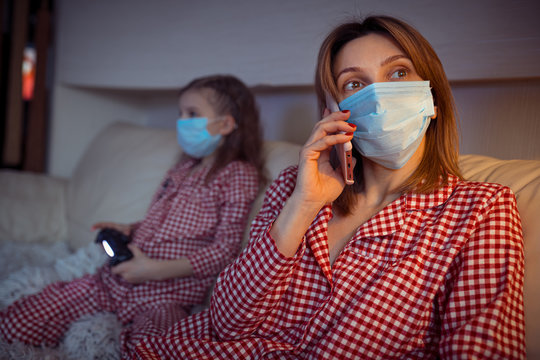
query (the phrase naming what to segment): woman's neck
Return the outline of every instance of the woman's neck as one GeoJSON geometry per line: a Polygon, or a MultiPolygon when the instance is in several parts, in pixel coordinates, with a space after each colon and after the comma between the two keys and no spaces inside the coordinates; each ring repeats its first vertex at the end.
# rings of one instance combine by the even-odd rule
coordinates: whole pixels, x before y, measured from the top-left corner
{"type": "Polygon", "coordinates": [[[399,169],[390,169],[382,166],[368,159],[364,158],[362,162],[363,170],[364,189],[361,193],[361,197],[368,205],[376,207],[385,206],[400,196],[400,188],[416,169],[420,163],[424,150],[425,137],[419,147],[403,167],[399,169]]]}

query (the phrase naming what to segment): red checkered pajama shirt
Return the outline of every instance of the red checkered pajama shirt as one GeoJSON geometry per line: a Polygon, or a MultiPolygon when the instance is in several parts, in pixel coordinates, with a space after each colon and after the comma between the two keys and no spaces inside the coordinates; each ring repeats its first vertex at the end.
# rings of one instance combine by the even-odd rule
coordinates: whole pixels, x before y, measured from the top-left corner
{"type": "Polygon", "coordinates": [[[164,335],[147,338],[137,346],[138,357],[147,359],[389,359],[486,358],[523,359],[525,355],[523,293],[524,258],[521,226],[514,196],[510,189],[497,184],[461,181],[452,176],[448,185],[430,194],[404,194],[362,225],[331,266],[326,239],[328,221],[333,217],[330,204],[323,208],[310,226],[295,256],[287,258],[278,251],[268,231],[295,187],[297,168],[287,168],[267,191],[263,208],[252,224],[250,244],[236,261],[220,275],[209,310],[180,321],[164,335]]]}

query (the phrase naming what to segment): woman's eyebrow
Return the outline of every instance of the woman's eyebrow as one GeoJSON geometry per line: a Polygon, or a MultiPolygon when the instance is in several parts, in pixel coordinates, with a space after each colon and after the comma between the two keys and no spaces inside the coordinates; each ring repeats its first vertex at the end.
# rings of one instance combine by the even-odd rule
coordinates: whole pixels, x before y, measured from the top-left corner
{"type": "MultiPolygon", "coordinates": [[[[411,61],[409,57],[403,54],[399,54],[391,56],[390,56],[383,60],[380,64],[381,67],[385,66],[391,63],[400,59],[405,59],[411,61]]],[[[342,75],[346,73],[355,72],[362,72],[362,68],[361,67],[351,66],[353,67],[348,67],[343,69],[337,74],[335,79],[337,80],[342,75]]]]}
{"type": "Polygon", "coordinates": [[[394,55],[389,57],[382,61],[380,65],[381,67],[389,64],[400,59],[405,59],[410,61],[410,58],[407,56],[403,54],[397,54],[399,55],[394,55]]]}
{"type": "Polygon", "coordinates": [[[360,72],[363,70],[359,67],[348,67],[343,69],[336,75],[336,82],[338,78],[339,79],[340,76],[346,73],[353,72],[360,72]]]}

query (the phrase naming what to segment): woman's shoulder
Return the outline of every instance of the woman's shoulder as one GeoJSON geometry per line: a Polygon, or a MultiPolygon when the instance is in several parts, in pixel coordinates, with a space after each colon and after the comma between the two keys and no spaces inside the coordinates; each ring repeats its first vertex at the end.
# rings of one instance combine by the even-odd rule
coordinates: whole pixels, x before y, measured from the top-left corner
{"type": "Polygon", "coordinates": [[[509,187],[499,183],[468,180],[458,180],[455,188],[456,191],[473,193],[484,194],[488,195],[500,192],[508,192],[512,193],[512,191],[509,187]]]}
{"type": "Polygon", "coordinates": [[[295,188],[298,171],[298,165],[291,165],[281,170],[276,177],[270,180],[272,180],[266,191],[266,197],[276,198],[287,199],[295,188]]]}
{"type": "Polygon", "coordinates": [[[456,197],[476,202],[492,202],[495,200],[503,198],[515,202],[515,196],[513,192],[509,187],[499,183],[475,181],[469,180],[459,180],[456,185],[452,194],[452,197],[456,198],[456,197]]]}
{"type": "Polygon", "coordinates": [[[275,179],[273,179],[273,185],[287,184],[291,184],[294,186],[296,182],[296,180],[298,173],[298,165],[291,165],[281,170],[275,179]]]}

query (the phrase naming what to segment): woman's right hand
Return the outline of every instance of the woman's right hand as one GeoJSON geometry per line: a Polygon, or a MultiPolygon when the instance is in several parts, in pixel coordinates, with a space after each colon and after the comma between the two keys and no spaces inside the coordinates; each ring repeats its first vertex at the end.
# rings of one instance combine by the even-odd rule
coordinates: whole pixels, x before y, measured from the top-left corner
{"type": "Polygon", "coordinates": [[[132,230],[132,228],[131,224],[122,224],[111,222],[99,222],[92,225],[92,231],[96,230],[100,230],[104,228],[111,228],[120,232],[121,232],[126,235],[129,236],[132,230]]]}
{"type": "Polygon", "coordinates": [[[330,162],[330,152],[332,147],[339,143],[344,143],[351,140],[355,126],[347,123],[346,121],[350,115],[348,111],[331,113],[326,109],[323,119],[316,124],[307,142],[301,150],[296,186],[271,228],[270,233],[279,251],[285,256],[289,257],[295,254],[307,229],[317,214],[323,206],[335,200],[343,190],[345,183],[340,169],[334,169],[330,162]]]}
{"type": "Polygon", "coordinates": [[[349,110],[330,113],[327,109],[324,113],[324,118],[316,124],[308,140],[302,149],[300,157],[298,176],[294,196],[308,203],[313,203],[320,208],[325,205],[335,200],[341,193],[346,185],[340,168],[334,169],[330,161],[330,153],[333,146],[337,144],[344,143],[351,140],[356,126],[346,122],[350,115],[349,110]]]}

